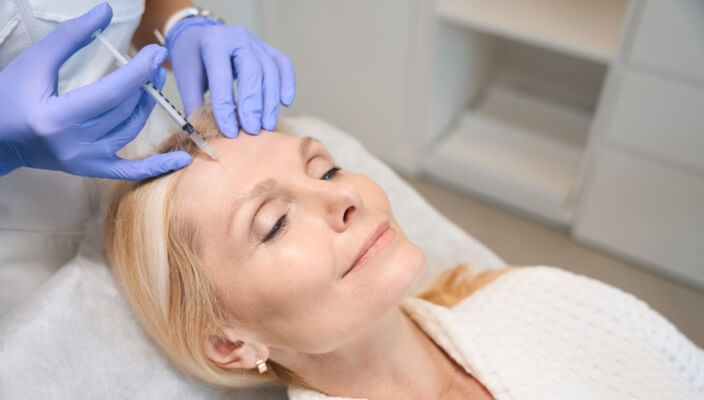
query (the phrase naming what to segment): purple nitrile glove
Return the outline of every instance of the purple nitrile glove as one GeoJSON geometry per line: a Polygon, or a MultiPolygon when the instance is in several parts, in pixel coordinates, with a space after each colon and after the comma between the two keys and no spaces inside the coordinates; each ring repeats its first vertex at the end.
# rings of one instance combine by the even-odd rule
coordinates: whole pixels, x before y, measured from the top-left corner
{"type": "Polygon", "coordinates": [[[207,17],[189,17],[180,21],[168,32],[165,43],[178,87],[183,100],[186,116],[190,114],[203,104],[203,94],[209,89],[211,93],[211,103],[214,116],[219,129],[228,137],[237,137],[239,128],[235,112],[233,81],[237,78],[237,111],[242,128],[250,134],[258,134],[261,129],[274,130],[278,117],[280,103],[288,107],[292,104],[295,91],[295,79],[293,66],[290,60],[278,50],[261,41],[241,26],[225,25],[218,21],[207,17]]]}
{"type": "Polygon", "coordinates": [[[57,91],[58,70],[71,55],[92,41],[92,32],[107,27],[112,17],[112,10],[107,3],[102,3],[83,15],[63,23],[38,42],[24,51],[0,72],[0,170],[0,176],[20,167],[28,167],[64,171],[76,175],[117,179],[140,180],[183,167],[191,162],[191,157],[183,151],[156,155],[139,161],[120,159],[115,153],[139,134],[156,102],[140,87],[149,80],[159,87],[165,83],[165,71],[160,66],[166,56],[166,49],[156,45],[146,46],[127,64],[96,82],[59,95],[57,91]]]}

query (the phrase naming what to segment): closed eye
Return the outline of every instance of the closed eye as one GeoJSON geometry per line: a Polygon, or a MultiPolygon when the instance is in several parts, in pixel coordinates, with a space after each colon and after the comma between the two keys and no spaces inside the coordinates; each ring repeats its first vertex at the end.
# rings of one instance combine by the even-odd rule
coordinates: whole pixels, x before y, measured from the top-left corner
{"type": "MultiPolygon", "coordinates": [[[[288,224],[287,219],[287,214],[284,214],[279,218],[265,238],[261,242],[267,242],[277,237],[279,233],[284,231],[287,227],[288,224]]],[[[335,166],[326,172],[321,178],[321,180],[329,180],[335,177],[342,168],[335,166]]]]}
{"type": "Polygon", "coordinates": [[[286,218],[287,214],[285,214],[280,217],[267,235],[263,240],[263,242],[267,242],[272,239],[281,231],[285,230],[287,223],[286,218]]]}
{"type": "Polygon", "coordinates": [[[321,178],[321,180],[327,180],[331,179],[335,176],[336,176],[340,169],[339,167],[335,166],[326,172],[321,178]]]}

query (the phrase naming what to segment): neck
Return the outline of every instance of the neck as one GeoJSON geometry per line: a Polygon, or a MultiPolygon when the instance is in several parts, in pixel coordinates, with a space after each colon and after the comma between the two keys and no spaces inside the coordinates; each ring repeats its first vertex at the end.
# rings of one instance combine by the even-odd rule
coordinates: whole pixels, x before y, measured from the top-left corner
{"type": "Polygon", "coordinates": [[[366,333],[332,352],[321,354],[307,354],[276,351],[272,351],[272,359],[294,372],[313,388],[329,395],[375,399],[401,398],[414,399],[434,399],[448,381],[454,371],[453,363],[400,308],[396,308],[387,315],[366,333]]]}

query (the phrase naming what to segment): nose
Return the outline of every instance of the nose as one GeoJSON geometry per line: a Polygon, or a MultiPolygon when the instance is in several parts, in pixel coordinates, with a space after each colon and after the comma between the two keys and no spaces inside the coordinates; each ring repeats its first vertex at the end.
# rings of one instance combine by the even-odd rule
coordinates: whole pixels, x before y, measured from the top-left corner
{"type": "Polygon", "coordinates": [[[322,207],[318,206],[318,210],[324,210],[324,216],[331,228],[337,232],[341,232],[348,228],[357,217],[363,205],[359,192],[355,186],[346,182],[336,182],[326,181],[315,185],[315,197],[322,203],[322,207]]]}

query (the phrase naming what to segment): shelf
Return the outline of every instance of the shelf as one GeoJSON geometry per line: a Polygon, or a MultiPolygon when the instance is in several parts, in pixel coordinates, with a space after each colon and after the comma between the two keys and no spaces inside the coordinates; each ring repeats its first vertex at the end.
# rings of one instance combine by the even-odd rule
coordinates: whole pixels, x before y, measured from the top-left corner
{"type": "Polygon", "coordinates": [[[505,0],[438,0],[436,4],[436,13],[447,21],[481,31],[537,45],[601,63],[608,63],[615,56],[619,41],[622,21],[626,10],[627,0],[523,0],[519,1],[505,0]]]}
{"type": "Polygon", "coordinates": [[[561,224],[569,224],[572,214],[570,195],[577,178],[589,131],[591,117],[588,113],[532,95],[494,86],[487,90],[477,106],[465,112],[459,119],[456,128],[445,134],[422,160],[422,169],[428,175],[466,190],[485,195],[513,207],[561,224]]]}

